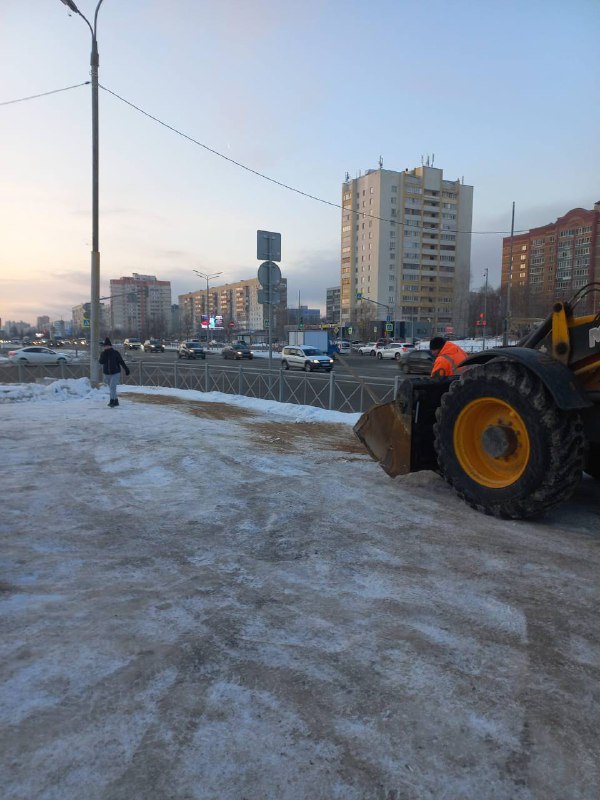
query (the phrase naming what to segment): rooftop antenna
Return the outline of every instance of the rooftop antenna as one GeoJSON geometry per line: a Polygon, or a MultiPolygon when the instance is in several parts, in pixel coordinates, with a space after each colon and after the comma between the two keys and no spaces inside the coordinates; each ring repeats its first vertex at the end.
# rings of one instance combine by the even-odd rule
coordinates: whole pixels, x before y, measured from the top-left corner
{"type": "Polygon", "coordinates": [[[421,166],[425,165],[424,164],[424,157],[425,156],[421,155],[421,166]]]}
{"type": "Polygon", "coordinates": [[[350,181],[350,176],[348,171],[346,171],[345,176],[345,181],[346,183],[350,181]]]}
{"type": "Polygon", "coordinates": [[[379,168],[382,169],[383,167],[383,158],[380,154],[379,161],[379,168]]]}
{"type": "Polygon", "coordinates": [[[427,155],[426,166],[429,167],[430,165],[430,158],[428,153],[427,155]]]}
{"type": "Polygon", "coordinates": [[[435,154],[432,154],[431,165],[433,167],[435,156],[435,154]]]}

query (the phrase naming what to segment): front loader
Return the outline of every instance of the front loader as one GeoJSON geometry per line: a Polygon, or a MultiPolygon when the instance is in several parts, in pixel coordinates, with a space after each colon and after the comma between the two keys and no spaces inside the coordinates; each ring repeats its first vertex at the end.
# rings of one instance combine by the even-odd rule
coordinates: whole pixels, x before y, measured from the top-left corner
{"type": "Polygon", "coordinates": [[[557,302],[544,322],[515,346],[491,348],[466,358],[457,377],[404,379],[393,402],[374,406],[363,414],[353,429],[370,454],[392,478],[425,469],[438,471],[465,502],[482,512],[504,518],[524,519],[537,516],[572,496],[584,470],[600,480],[600,313],[579,317],[573,312],[587,295],[600,296],[600,282],[584,286],[569,302],[557,302]]]}

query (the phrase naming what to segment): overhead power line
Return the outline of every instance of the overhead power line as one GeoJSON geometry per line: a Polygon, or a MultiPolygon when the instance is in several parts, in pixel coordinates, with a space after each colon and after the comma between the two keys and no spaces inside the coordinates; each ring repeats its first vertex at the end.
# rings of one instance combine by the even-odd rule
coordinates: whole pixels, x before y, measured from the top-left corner
{"type": "MultiPolygon", "coordinates": [[[[394,225],[405,226],[405,222],[395,219],[389,219],[366,212],[346,208],[340,204],[332,202],[284,183],[242,163],[197,140],[141,108],[100,83],[100,88],[155,122],[194,144],[246,171],[285,189],[321,203],[366,219],[382,221],[394,225]]],[[[447,232],[452,233],[462,233],[482,235],[508,235],[510,231],[463,231],[454,229],[447,232]]],[[[518,233],[523,231],[514,231],[518,233]]]]}
{"type": "MultiPolygon", "coordinates": [[[[99,84],[101,89],[148,118],[183,138],[222,159],[254,175],[285,189],[317,202],[365,219],[381,221],[392,225],[405,226],[405,222],[395,219],[389,219],[363,211],[350,209],[339,204],[302,190],[271,177],[240,162],[201,142],[150,113],[103,85],[99,84]]],[[[88,85],[91,81],[86,81],[82,83],[46,92],[7,101],[1,101],[0,106],[10,105],[51,95],[88,85]]],[[[456,229],[447,231],[451,233],[462,233],[476,235],[508,235],[510,231],[463,231],[456,229]]],[[[521,233],[528,229],[521,229],[513,233],[521,233]]]]}
{"type": "Polygon", "coordinates": [[[42,93],[20,98],[7,101],[0,102],[0,106],[10,105],[47,96],[55,94],[84,86],[90,84],[90,80],[85,82],[78,84],[42,93]]]}

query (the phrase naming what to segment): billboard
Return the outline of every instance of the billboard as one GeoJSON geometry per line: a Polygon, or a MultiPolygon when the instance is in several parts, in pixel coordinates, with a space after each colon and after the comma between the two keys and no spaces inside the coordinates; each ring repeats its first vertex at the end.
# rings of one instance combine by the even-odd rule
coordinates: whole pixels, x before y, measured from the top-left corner
{"type": "Polygon", "coordinates": [[[210,329],[215,329],[219,330],[224,328],[223,315],[208,316],[203,314],[201,317],[201,327],[203,330],[210,329]]]}

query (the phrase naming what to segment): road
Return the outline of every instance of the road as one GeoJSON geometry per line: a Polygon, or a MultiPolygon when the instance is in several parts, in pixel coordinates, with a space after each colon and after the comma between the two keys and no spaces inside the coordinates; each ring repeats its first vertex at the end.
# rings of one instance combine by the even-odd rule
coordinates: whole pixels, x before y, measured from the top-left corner
{"type": "MultiPolygon", "coordinates": [[[[394,380],[399,371],[397,363],[392,360],[381,360],[371,357],[353,354],[345,356],[338,357],[334,369],[336,374],[341,375],[353,376],[352,370],[362,377],[394,380]]],[[[150,363],[170,364],[177,360],[177,354],[175,350],[167,350],[163,353],[145,353],[137,351],[128,351],[123,354],[128,364],[143,362],[150,363]]],[[[223,359],[219,351],[207,351],[207,359],[210,364],[216,364],[224,366],[250,366],[255,369],[268,370],[269,366],[268,357],[256,357],[251,361],[245,360],[235,361],[223,359]]],[[[279,369],[280,365],[279,354],[274,354],[273,367],[279,369]]],[[[180,363],[203,365],[205,361],[184,360],[180,363]]],[[[326,373],[314,373],[317,375],[326,373]]]]}

